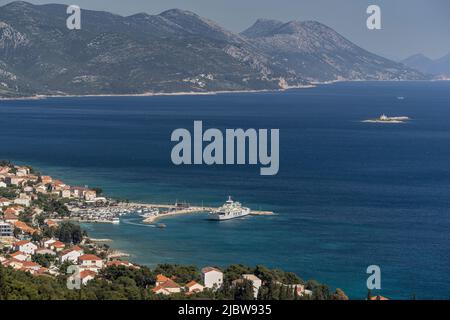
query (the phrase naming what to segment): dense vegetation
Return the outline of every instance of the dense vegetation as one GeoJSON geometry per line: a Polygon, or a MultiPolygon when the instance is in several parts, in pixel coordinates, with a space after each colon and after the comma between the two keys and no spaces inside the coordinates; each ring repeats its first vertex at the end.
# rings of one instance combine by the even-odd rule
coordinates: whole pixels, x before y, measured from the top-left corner
{"type": "MultiPolygon", "coordinates": [[[[199,280],[201,274],[194,266],[185,266],[164,264],[158,266],[153,270],[143,266],[138,269],[122,267],[108,267],[102,270],[97,278],[91,281],[80,290],[69,290],[66,285],[67,277],[33,276],[27,273],[0,266],[0,300],[63,300],[67,299],[96,300],[139,300],[172,299],[216,299],[253,300],[253,290],[250,282],[244,281],[237,285],[232,286],[232,281],[240,278],[240,271],[252,272],[266,281],[261,290],[259,299],[287,300],[304,299],[295,295],[287,286],[278,285],[275,281],[284,280],[298,283],[303,281],[292,274],[277,270],[271,270],[261,266],[254,268],[238,265],[229,266],[224,272],[224,287],[215,292],[208,290],[188,297],[183,293],[166,296],[155,295],[151,290],[155,283],[156,274],[162,272],[174,278],[179,284],[183,285],[192,280],[199,280]]],[[[327,287],[314,281],[305,282],[306,287],[313,291],[313,296],[308,299],[339,299],[346,296],[339,289],[332,295],[327,287]]],[[[52,258],[44,256],[37,258],[41,264],[46,264],[46,260],[52,258]]]]}
{"type": "Polygon", "coordinates": [[[56,196],[52,195],[44,194],[40,194],[38,199],[33,202],[33,206],[34,205],[42,209],[45,213],[50,214],[56,214],[63,217],[65,216],[69,216],[70,214],[69,210],[65,204],[66,201],[56,196]]]}

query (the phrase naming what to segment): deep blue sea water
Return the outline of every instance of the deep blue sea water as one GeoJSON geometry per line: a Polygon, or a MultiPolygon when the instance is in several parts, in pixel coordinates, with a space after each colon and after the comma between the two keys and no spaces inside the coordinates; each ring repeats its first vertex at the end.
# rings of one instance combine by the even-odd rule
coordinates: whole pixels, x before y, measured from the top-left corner
{"type": "Polygon", "coordinates": [[[131,253],[134,261],[152,266],[160,262],[223,266],[234,263],[261,264],[296,272],[305,279],[313,278],[344,290],[353,298],[364,298],[366,294],[366,267],[379,264],[382,272],[382,295],[407,299],[414,293],[418,298],[450,298],[450,82],[361,83],[337,84],[278,93],[227,94],[206,96],[61,98],[31,101],[0,101],[0,158],[34,166],[40,170],[73,184],[101,186],[109,195],[139,201],[174,203],[175,199],[214,205],[221,204],[229,194],[249,207],[276,211],[278,215],[270,217],[252,217],[221,223],[206,220],[204,214],[163,219],[167,226],[164,230],[142,225],[138,217],[125,217],[120,225],[85,225],[91,236],[114,239],[113,246],[131,253]],[[275,177],[261,177],[257,166],[209,167],[205,166],[175,167],[170,160],[170,133],[177,128],[192,128],[194,120],[203,120],[204,128],[280,128],[280,173],[275,177]],[[414,120],[404,124],[369,124],[360,120],[378,117],[382,112],[392,116],[409,116],[414,120]]]}

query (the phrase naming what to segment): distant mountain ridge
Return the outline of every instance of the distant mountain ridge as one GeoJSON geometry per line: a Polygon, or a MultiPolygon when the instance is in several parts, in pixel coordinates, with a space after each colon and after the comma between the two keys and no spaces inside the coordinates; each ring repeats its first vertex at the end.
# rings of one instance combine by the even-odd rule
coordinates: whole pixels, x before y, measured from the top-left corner
{"type": "Polygon", "coordinates": [[[450,78],[450,52],[447,55],[441,58],[434,60],[431,59],[422,54],[417,54],[409,57],[400,62],[409,67],[417,70],[425,74],[429,74],[438,77],[445,77],[450,78]]]}
{"type": "Polygon", "coordinates": [[[280,89],[305,85],[315,82],[343,80],[413,80],[425,78],[422,74],[403,65],[377,56],[358,47],[327,26],[313,21],[302,22],[294,21],[286,23],[274,20],[259,20],[251,27],[240,34],[230,32],[209,19],[203,18],[192,12],[174,9],[155,15],[140,13],[126,17],[106,12],[82,10],[82,30],[70,30],[66,29],[66,5],[53,4],[43,5],[33,5],[26,2],[16,1],[0,7],[0,96],[26,96],[40,94],[52,95],[59,94],[131,94],[169,92],[195,92],[280,89]]]}

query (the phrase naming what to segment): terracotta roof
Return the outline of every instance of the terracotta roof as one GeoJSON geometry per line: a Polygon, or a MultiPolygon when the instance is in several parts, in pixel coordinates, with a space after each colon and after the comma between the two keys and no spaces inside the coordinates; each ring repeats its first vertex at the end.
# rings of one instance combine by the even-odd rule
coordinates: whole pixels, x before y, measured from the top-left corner
{"type": "Polygon", "coordinates": [[[207,273],[213,271],[222,272],[218,269],[213,267],[205,267],[201,269],[202,273],[207,273]]]}
{"type": "Polygon", "coordinates": [[[4,220],[18,220],[18,218],[15,214],[11,213],[8,212],[8,213],[5,212],[3,216],[4,218],[4,220]]]}
{"type": "Polygon", "coordinates": [[[61,252],[61,255],[65,255],[71,252],[75,251],[78,252],[83,250],[80,247],[76,246],[73,247],[68,249],[67,249],[61,252]]]}
{"type": "Polygon", "coordinates": [[[107,262],[107,266],[129,266],[131,265],[130,262],[126,261],[116,260],[112,261],[107,262]]]}
{"type": "Polygon", "coordinates": [[[57,248],[64,248],[65,246],[66,245],[62,242],[60,241],[56,241],[52,243],[49,245],[57,248]]]}
{"type": "Polygon", "coordinates": [[[89,276],[95,277],[98,274],[93,271],[89,270],[84,270],[80,272],[80,278],[83,279],[89,276]]]}
{"type": "Polygon", "coordinates": [[[17,251],[13,253],[12,252],[11,257],[15,257],[19,255],[25,255],[26,257],[27,254],[23,252],[19,251],[17,251]]]}
{"type": "Polygon", "coordinates": [[[14,223],[15,227],[16,227],[27,233],[32,234],[36,232],[37,232],[37,230],[30,227],[25,223],[21,221],[17,221],[14,223]]]}
{"type": "Polygon", "coordinates": [[[40,265],[34,262],[30,261],[26,261],[22,262],[23,267],[26,268],[40,267],[40,265]]]}
{"type": "Polygon", "coordinates": [[[164,282],[168,280],[170,279],[165,276],[161,274],[158,274],[156,277],[156,282],[164,282]]]}
{"type": "Polygon", "coordinates": [[[196,286],[194,285],[198,285],[200,284],[195,281],[192,281],[190,282],[187,284],[186,283],[186,287],[190,288],[191,287],[196,286]]]}
{"type": "Polygon", "coordinates": [[[12,245],[15,246],[20,246],[24,245],[28,243],[30,243],[30,241],[28,240],[23,240],[16,242],[12,245]]]}
{"type": "Polygon", "coordinates": [[[95,260],[97,261],[102,260],[102,259],[95,255],[91,254],[85,254],[81,256],[80,255],[79,260],[84,261],[95,260]]]}
{"type": "Polygon", "coordinates": [[[15,215],[16,212],[17,211],[12,208],[7,208],[4,212],[4,214],[10,214],[15,215]]]}
{"type": "Polygon", "coordinates": [[[168,280],[164,282],[151,290],[154,292],[156,292],[162,289],[177,289],[182,287],[173,281],[174,280],[169,279],[168,280]]]}

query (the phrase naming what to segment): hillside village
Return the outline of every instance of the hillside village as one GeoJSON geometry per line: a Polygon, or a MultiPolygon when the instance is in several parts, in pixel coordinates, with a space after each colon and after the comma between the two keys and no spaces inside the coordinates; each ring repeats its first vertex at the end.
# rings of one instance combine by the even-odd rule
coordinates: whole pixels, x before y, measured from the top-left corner
{"type": "MultiPolygon", "coordinates": [[[[105,280],[105,275],[118,268],[123,268],[136,271],[144,268],[146,273],[148,268],[119,259],[116,253],[107,246],[91,239],[81,229],[79,225],[71,221],[72,208],[108,201],[105,197],[100,197],[101,190],[84,187],[73,187],[51,177],[42,175],[29,167],[14,165],[8,162],[1,161],[0,169],[0,267],[28,274],[34,277],[52,277],[56,279],[63,278],[72,283],[78,280],[82,286],[88,286],[93,279],[105,280]],[[77,266],[79,273],[67,274],[68,266],[77,266]]],[[[247,299],[257,299],[264,292],[269,292],[269,285],[284,291],[286,296],[301,298],[313,297],[313,288],[303,283],[295,276],[289,281],[279,281],[280,277],[269,281],[267,276],[260,278],[246,269],[227,275],[217,267],[204,267],[199,272],[190,270],[187,277],[183,272],[177,274],[170,271],[154,273],[146,283],[145,290],[149,290],[149,295],[160,296],[193,297],[204,294],[209,297],[213,297],[223,291],[232,292],[247,289],[247,299]]]]}

